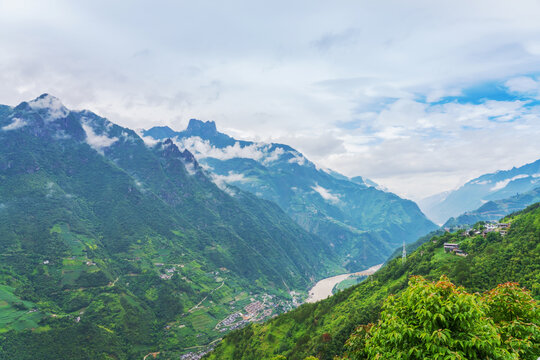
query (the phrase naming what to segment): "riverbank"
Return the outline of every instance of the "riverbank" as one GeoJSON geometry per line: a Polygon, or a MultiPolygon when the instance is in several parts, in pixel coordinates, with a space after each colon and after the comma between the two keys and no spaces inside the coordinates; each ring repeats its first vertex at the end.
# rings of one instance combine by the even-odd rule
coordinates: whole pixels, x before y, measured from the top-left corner
{"type": "Polygon", "coordinates": [[[332,295],[332,291],[335,285],[345,280],[351,276],[367,276],[371,275],[381,268],[383,264],[379,264],[374,266],[373,266],[366,270],[359,272],[344,274],[339,275],[323,279],[318,282],[310,289],[308,299],[305,301],[308,303],[313,303],[327,298],[332,295]]]}

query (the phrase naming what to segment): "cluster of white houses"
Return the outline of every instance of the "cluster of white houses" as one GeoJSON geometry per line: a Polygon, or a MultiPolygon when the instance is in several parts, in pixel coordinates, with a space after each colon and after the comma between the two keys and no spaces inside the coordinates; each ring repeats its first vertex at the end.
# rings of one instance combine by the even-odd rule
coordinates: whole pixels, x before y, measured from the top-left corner
{"type": "Polygon", "coordinates": [[[482,232],[482,233],[484,237],[490,232],[499,232],[502,236],[506,235],[511,224],[507,223],[486,223],[482,232]]]}
{"type": "MultiPolygon", "coordinates": [[[[473,231],[473,229],[468,229],[461,234],[464,236],[469,236],[472,234],[477,235],[481,234],[484,238],[489,232],[499,232],[502,236],[506,235],[510,227],[510,223],[496,223],[490,222],[485,224],[483,230],[479,230],[473,231]]],[[[453,253],[456,255],[466,257],[468,254],[463,251],[459,249],[459,244],[455,243],[444,243],[444,251],[453,253]]]]}
{"type": "MultiPolygon", "coordinates": [[[[464,236],[476,235],[480,235],[480,234],[485,237],[488,233],[493,232],[499,232],[503,237],[507,234],[509,227],[510,229],[510,225],[511,224],[507,223],[488,222],[484,225],[482,230],[475,230],[471,228],[470,228],[466,230],[461,234],[464,236]]],[[[449,231],[449,229],[445,230],[449,231]]]]}

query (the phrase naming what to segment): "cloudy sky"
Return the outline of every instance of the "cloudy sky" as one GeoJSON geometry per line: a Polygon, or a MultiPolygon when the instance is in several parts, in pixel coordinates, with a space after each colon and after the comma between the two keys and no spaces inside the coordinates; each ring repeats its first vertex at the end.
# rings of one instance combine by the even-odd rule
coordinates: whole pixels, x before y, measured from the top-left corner
{"type": "Polygon", "coordinates": [[[310,160],[348,175],[369,177],[400,195],[415,199],[453,188],[483,173],[517,166],[540,159],[540,3],[536,1],[265,1],[50,1],[0,0],[0,103],[14,105],[47,92],[60,98],[66,106],[76,109],[86,108],[132,129],[164,124],[181,131],[191,118],[216,121],[218,128],[236,137],[253,140],[285,142],[303,152],[310,160]]]}

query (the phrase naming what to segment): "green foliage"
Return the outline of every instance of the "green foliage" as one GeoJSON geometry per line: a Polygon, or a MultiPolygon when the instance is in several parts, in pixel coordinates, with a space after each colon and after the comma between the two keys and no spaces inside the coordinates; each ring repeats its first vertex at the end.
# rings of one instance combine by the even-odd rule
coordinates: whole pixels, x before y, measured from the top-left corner
{"type": "Polygon", "coordinates": [[[427,358],[480,359],[511,359],[502,346],[500,337],[495,326],[486,316],[486,310],[477,300],[475,296],[467,293],[460,287],[456,287],[443,276],[437,283],[431,283],[420,277],[412,277],[406,290],[399,296],[390,296],[383,305],[380,319],[370,332],[365,347],[369,359],[423,359],[427,358]]]}
{"type": "Polygon", "coordinates": [[[540,308],[538,302],[533,299],[529,291],[523,289],[516,283],[505,283],[486,293],[484,297],[484,301],[488,309],[487,314],[495,323],[502,338],[504,347],[510,352],[518,355],[522,359],[535,359],[540,353],[540,308]]]}
{"type": "Polygon", "coordinates": [[[406,290],[398,296],[390,296],[385,300],[379,321],[376,325],[359,326],[346,342],[347,355],[335,360],[379,359],[446,359],[535,359],[540,352],[539,343],[539,331],[538,304],[526,289],[522,289],[515,283],[503,284],[483,295],[466,293],[462,287],[456,287],[444,276],[437,282],[430,282],[421,277],[412,277],[406,290]]]}
{"type": "MultiPolygon", "coordinates": [[[[249,332],[242,330],[227,336],[208,359],[267,359],[277,354],[281,354],[292,360],[300,360],[313,354],[321,360],[331,360],[336,356],[342,356],[355,343],[364,344],[367,340],[367,329],[357,326],[378,322],[382,305],[389,294],[399,295],[406,291],[409,277],[419,275],[432,282],[445,275],[453,282],[471,293],[487,291],[509,281],[518,282],[530,291],[530,296],[536,300],[540,299],[540,207],[535,205],[520,213],[508,217],[503,221],[512,223],[507,236],[492,233],[486,237],[478,236],[466,236],[461,233],[446,233],[432,237],[407,256],[405,263],[399,258],[390,261],[375,274],[356,286],[346,289],[327,299],[313,304],[305,304],[289,313],[283,314],[263,325],[251,327],[249,332]],[[443,247],[444,242],[456,243],[469,254],[467,258],[444,252],[443,247]],[[329,342],[322,341],[324,334],[330,334],[331,338],[329,342]],[[358,328],[356,337],[349,336],[358,328]]],[[[526,324],[534,324],[530,338],[520,334],[521,340],[513,345],[527,349],[527,340],[534,344],[538,320],[529,312],[526,324]]],[[[501,347],[509,352],[517,352],[507,347],[508,337],[499,320],[495,319],[495,324],[501,337],[501,347]]],[[[354,357],[365,358],[364,348],[358,344],[354,357]]],[[[477,300],[478,308],[488,317],[487,309],[477,300]]],[[[457,294],[465,297],[470,300],[469,295],[457,294]]],[[[538,314],[536,304],[533,313],[538,314]]]]}
{"type": "Polygon", "coordinates": [[[49,119],[46,109],[36,110],[23,103],[15,108],[4,108],[0,114],[0,128],[11,122],[14,117],[24,119],[27,126],[11,131],[0,131],[0,332],[2,336],[0,358],[35,359],[37,354],[50,354],[48,358],[140,358],[151,351],[161,350],[177,356],[185,348],[207,344],[224,335],[214,328],[217,323],[246,305],[247,294],[271,293],[281,300],[289,299],[288,290],[304,290],[313,279],[340,269],[330,248],[319,239],[299,227],[276,205],[239,190],[232,196],[222,191],[208,178],[188,152],[182,152],[171,142],[150,148],[133,131],[113,124],[88,111],[71,112],[63,119],[49,119]],[[116,140],[108,147],[95,149],[90,146],[83,125],[91,127],[97,135],[116,140]],[[96,342],[85,342],[88,336],[95,336],[96,342]],[[188,312],[198,304],[197,311],[188,312]]]}
{"type": "Polygon", "coordinates": [[[369,338],[371,327],[372,329],[373,324],[366,325],[361,325],[356,328],[349,338],[345,344],[346,354],[342,357],[336,357],[335,360],[353,360],[366,359],[368,355],[366,347],[366,342],[369,338]]]}

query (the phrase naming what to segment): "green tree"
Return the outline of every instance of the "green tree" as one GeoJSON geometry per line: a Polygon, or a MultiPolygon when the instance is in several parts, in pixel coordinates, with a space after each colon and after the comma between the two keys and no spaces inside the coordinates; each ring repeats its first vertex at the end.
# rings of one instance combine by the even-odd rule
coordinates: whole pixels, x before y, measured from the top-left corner
{"type": "Polygon", "coordinates": [[[509,353],[503,345],[501,338],[493,321],[486,317],[487,306],[474,295],[466,293],[463,288],[454,286],[444,275],[438,282],[432,283],[419,276],[415,276],[410,279],[408,288],[399,296],[391,296],[385,301],[378,324],[372,328],[366,341],[366,352],[369,359],[511,359],[518,358],[509,353]]]}
{"type": "Polygon", "coordinates": [[[367,358],[366,341],[369,337],[369,333],[373,325],[372,323],[367,325],[361,325],[356,328],[347,341],[345,345],[347,352],[346,356],[342,357],[343,358],[336,357],[335,360],[358,360],[367,358]]]}
{"type": "Polygon", "coordinates": [[[528,290],[520,288],[518,283],[505,283],[486,293],[483,299],[487,306],[487,315],[492,318],[502,338],[503,344],[509,352],[516,354],[522,359],[536,359],[540,354],[540,313],[538,304],[533,298],[528,290]]]}

